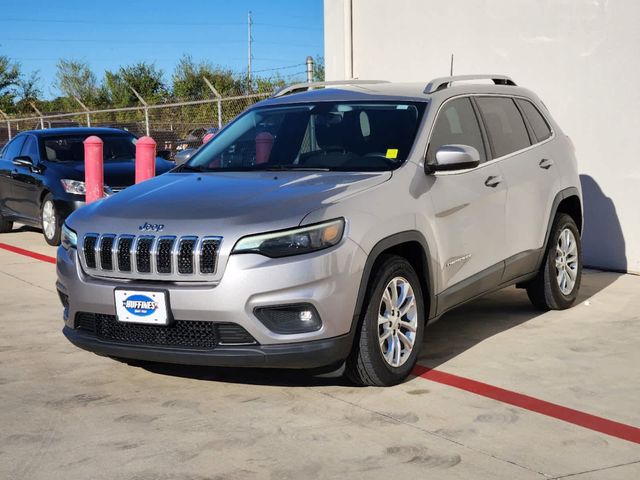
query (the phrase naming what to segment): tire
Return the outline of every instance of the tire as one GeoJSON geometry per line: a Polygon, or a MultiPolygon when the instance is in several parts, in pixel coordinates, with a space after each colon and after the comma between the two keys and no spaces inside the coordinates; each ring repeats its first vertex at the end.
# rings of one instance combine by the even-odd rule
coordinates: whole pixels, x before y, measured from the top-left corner
{"type": "Polygon", "coordinates": [[[41,206],[41,214],[40,218],[43,231],[43,235],[46,241],[49,245],[56,246],[60,244],[61,228],[62,223],[58,213],[56,210],[52,195],[51,194],[47,194],[44,199],[41,206]]]}
{"type": "Polygon", "coordinates": [[[580,234],[573,218],[566,214],[560,213],[555,217],[543,260],[537,276],[528,283],[526,288],[529,299],[535,307],[543,311],[554,310],[563,310],[571,307],[576,302],[581,282],[582,268],[583,264],[582,257],[582,248],[580,234]],[[562,270],[566,272],[567,277],[562,275],[562,270]],[[575,264],[575,269],[570,267],[575,264]]]}
{"type": "Polygon", "coordinates": [[[13,222],[6,219],[0,213],[0,233],[7,233],[12,231],[13,227],[13,222]]]}
{"type": "Polygon", "coordinates": [[[380,386],[390,386],[402,382],[411,372],[417,360],[425,329],[425,320],[423,295],[418,277],[410,263],[402,257],[393,255],[384,255],[378,262],[368,285],[365,300],[366,307],[357,332],[353,348],[346,362],[345,375],[353,382],[359,385],[380,386]],[[403,302],[401,293],[413,291],[413,306],[403,313],[411,304],[409,299],[411,295],[407,293],[403,302]],[[396,293],[400,287],[400,294],[393,297],[393,281],[397,282],[396,293]],[[391,318],[382,324],[378,323],[378,317],[391,318]],[[388,335],[381,346],[380,335],[388,335]],[[409,344],[413,336],[413,344],[409,350],[409,344]],[[383,348],[388,355],[387,359],[383,354],[383,348]],[[405,287],[408,283],[410,290],[405,287]],[[414,330],[408,328],[410,324],[414,330]]]}

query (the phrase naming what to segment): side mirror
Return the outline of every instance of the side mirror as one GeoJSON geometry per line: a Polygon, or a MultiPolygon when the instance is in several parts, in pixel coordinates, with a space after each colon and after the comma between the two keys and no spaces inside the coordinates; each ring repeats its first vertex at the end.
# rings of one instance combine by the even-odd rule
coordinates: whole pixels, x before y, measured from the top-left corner
{"type": "Polygon", "coordinates": [[[435,164],[429,165],[425,164],[425,169],[426,173],[431,173],[439,171],[450,171],[468,169],[477,167],[480,163],[480,155],[477,149],[471,146],[456,144],[442,145],[435,153],[435,164]]]}
{"type": "Polygon", "coordinates": [[[167,150],[159,150],[157,153],[157,157],[161,158],[165,160],[171,160],[171,150],[165,149],[167,150]]]}
{"type": "Polygon", "coordinates": [[[13,159],[12,163],[16,166],[31,168],[34,166],[33,160],[28,156],[18,156],[13,159]]]}

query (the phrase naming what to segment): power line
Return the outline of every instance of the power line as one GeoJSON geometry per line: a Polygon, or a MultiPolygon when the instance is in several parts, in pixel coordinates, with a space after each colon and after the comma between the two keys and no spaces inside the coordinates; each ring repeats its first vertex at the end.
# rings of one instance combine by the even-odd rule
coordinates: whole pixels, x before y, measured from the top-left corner
{"type": "Polygon", "coordinates": [[[300,64],[288,65],[290,66],[277,67],[265,69],[257,70],[253,70],[253,73],[258,73],[270,71],[281,70],[287,69],[294,68],[305,65],[304,63],[298,63],[300,64]]]}
{"type": "MultiPolygon", "coordinates": [[[[157,45],[161,42],[157,40],[136,40],[114,39],[84,39],[80,40],[76,39],[46,38],[36,38],[32,37],[26,38],[12,37],[14,38],[4,38],[3,41],[38,42],[76,43],[80,44],[87,43],[105,43],[110,44],[117,43],[134,45],[139,44],[144,44],[157,45]]],[[[285,42],[277,42],[265,41],[260,43],[266,45],[284,46],[304,48],[317,48],[321,46],[317,44],[301,44],[297,43],[293,44],[285,42]]],[[[228,41],[198,40],[197,44],[229,45],[242,44],[244,41],[228,41]]],[[[182,41],[176,40],[166,40],[172,44],[186,44],[193,45],[195,40],[186,40],[182,41]]]]}
{"type": "MultiPolygon", "coordinates": [[[[103,20],[90,21],[86,20],[50,19],[43,20],[39,19],[23,18],[5,18],[0,19],[0,23],[11,23],[15,22],[26,23],[53,23],[70,24],[93,25],[119,25],[117,26],[127,25],[134,26],[145,25],[156,26],[154,25],[176,26],[176,22],[158,22],[154,21],[146,22],[109,21],[103,20]]],[[[188,25],[199,26],[241,26],[245,24],[238,22],[185,22],[181,21],[180,26],[188,25]]]]}

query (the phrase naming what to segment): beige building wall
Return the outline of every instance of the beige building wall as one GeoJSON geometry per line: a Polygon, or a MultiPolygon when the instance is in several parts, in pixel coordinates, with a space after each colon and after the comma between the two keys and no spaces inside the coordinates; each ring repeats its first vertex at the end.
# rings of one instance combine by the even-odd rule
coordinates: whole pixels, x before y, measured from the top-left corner
{"type": "Polygon", "coordinates": [[[454,74],[501,73],[510,75],[518,84],[536,91],[575,144],[585,198],[585,258],[588,265],[640,273],[640,2],[633,0],[351,0],[325,0],[325,58],[327,79],[343,79],[351,66],[354,78],[428,82],[433,77],[448,75],[450,56],[454,53],[454,74]],[[345,36],[350,11],[352,37],[345,36]],[[352,51],[352,65],[349,61],[349,47],[352,51]]]}

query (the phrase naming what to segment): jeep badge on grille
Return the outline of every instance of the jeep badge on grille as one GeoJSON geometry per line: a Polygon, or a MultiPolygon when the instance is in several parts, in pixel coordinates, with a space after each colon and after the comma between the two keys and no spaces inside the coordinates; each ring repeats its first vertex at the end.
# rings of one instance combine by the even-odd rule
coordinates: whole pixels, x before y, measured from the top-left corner
{"type": "Polygon", "coordinates": [[[144,224],[139,226],[139,230],[142,231],[150,231],[159,232],[163,230],[164,228],[164,224],[153,224],[146,222],[144,224]]]}

